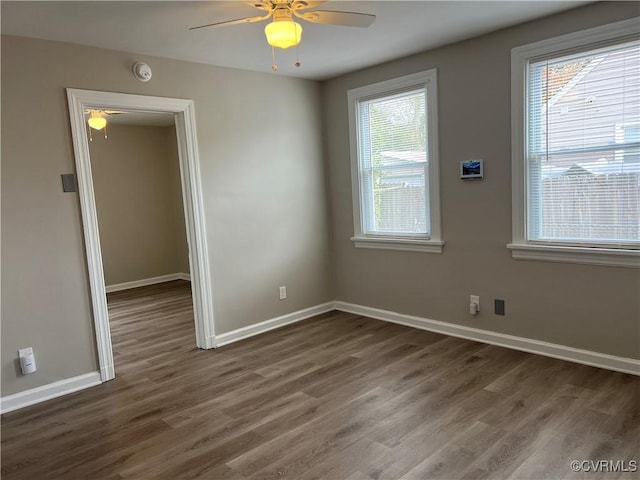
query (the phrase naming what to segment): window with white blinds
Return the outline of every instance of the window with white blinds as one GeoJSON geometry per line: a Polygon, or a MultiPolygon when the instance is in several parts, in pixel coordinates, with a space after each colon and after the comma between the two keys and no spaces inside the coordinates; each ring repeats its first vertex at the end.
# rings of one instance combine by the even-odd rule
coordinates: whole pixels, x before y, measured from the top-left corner
{"type": "Polygon", "coordinates": [[[358,102],[360,167],[363,215],[363,234],[413,235],[427,236],[429,231],[426,194],[427,190],[426,109],[426,97],[423,89],[358,102]]]}
{"type": "MultiPolygon", "coordinates": [[[[612,263],[602,257],[596,263],[637,267],[640,263],[637,250],[640,246],[640,50],[639,29],[637,20],[600,27],[514,49],[512,53],[512,98],[514,114],[512,137],[514,153],[514,242],[509,247],[520,252],[521,258],[542,258],[544,252],[556,254],[565,246],[565,251],[556,258],[569,261],[573,253],[583,254],[608,252],[618,257],[612,263]]],[[[582,256],[578,263],[592,263],[582,256]]]]}
{"type": "Polygon", "coordinates": [[[528,108],[527,129],[528,231],[530,240],[576,244],[638,245],[640,241],[640,87],[640,42],[634,41],[559,57],[530,62],[528,80],[528,108]]]}
{"type": "Polygon", "coordinates": [[[357,246],[379,247],[386,241],[398,246],[398,241],[410,244],[415,249],[422,242],[433,240],[440,244],[438,228],[434,239],[432,203],[434,182],[429,181],[433,174],[437,174],[434,121],[435,107],[435,71],[431,71],[349,91],[354,186],[355,238],[357,246]],[[370,242],[357,242],[365,238],[370,242]]]}

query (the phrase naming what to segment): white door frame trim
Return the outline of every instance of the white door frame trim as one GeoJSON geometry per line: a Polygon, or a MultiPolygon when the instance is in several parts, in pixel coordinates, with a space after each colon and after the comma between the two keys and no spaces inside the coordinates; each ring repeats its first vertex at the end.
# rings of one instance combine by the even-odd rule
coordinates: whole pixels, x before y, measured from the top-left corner
{"type": "Polygon", "coordinates": [[[175,120],[189,254],[197,347],[205,349],[215,348],[215,334],[212,292],[207,248],[196,132],[194,104],[192,100],[137,95],[67,88],[67,93],[75,159],[89,279],[101,380],[106,381],[115,378],[115,372],[106,299],[106,292],[100,244],[86,123],[84,112],[87,108],[130,110],[151,113],[174,113],[175,120]]]}

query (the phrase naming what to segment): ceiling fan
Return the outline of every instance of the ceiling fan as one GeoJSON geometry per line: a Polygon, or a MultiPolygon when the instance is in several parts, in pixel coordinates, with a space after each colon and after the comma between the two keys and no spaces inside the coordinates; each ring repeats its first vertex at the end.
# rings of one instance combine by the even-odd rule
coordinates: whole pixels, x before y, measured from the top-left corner
{"type": "Polygon", "coordinates": [[[111,110],[89,109],[84,110],[84,114],[88,116],[87,123],[89,127],[89,131],[90,141],[93,141],[92,136],[91,129],[100,130],[104,129],[104,135],[107,139],[106,128],[107,122],[106,117],[112,115],[124,114],[124,111],[111,110]]]}
{"type": "MultiPolygon", "coordinates": [[[[272,47],[284,49],[296,46],[300,43],[302,34],[302,26],[294,21],[294,17],[313,23],[367,28],[375,21],[376,15],[363,13],[321,10],[308,10],[323,4],[327,0],[265,0],[261,2],[244,2],[251,6],[267,12],[265,15],[212,23],[189,28],[193,30],[211,27],[220,27],[236,25],[246,23],[254,23],[272,19],[272,22],[265,27],[265,34],[268,42],[272,47]]],[[[277,70],[274,57],[273,71],[277,70]]],[[[300,67],[299,59],[294,66],[300,67]]]]}

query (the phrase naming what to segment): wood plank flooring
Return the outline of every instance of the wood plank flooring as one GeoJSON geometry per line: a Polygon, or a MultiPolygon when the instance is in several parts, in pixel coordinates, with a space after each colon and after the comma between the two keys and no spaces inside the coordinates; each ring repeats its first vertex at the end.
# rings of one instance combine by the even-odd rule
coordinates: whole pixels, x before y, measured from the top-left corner
{"type": "Polygon", "coordinates": [[[212,351],[196,350],[189,283],[178,281],[108,295],[117,378],[99,386],[2,416],[2,479],[279,479],[379,480],[386,479],[451,479],[638,478],[634,472],[587,473],[570,471],[570,460],[607,460],[627,462],[640,460],[640,378],[418,330],[336,311],[212,351]]]}

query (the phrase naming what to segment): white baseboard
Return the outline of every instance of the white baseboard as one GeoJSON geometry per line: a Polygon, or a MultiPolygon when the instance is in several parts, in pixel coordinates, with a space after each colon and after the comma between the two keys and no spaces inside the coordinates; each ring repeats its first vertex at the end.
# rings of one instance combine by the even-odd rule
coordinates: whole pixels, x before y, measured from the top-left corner
{"type": "MultiPolygon", "coordinates": [[[[212,337],[209,341],[213,347],[219,347],[334,310],[351,313],[433,332],[513,349],[610,370],[636,375],[640,375],[640,360],[615,356],[522,337],[515,336],[448,323],[340,301],[335,301],[311,307],[212,337]]],[[[0,398],[0,413],[7,413],[25,407],[100,384],[102,380],[98,371],[56,382],[0,398]]],[[[178,278],[171,275],[173,281],[178,278]]]]}
{"type": "Polygon", "coordinates": [[[152,285],[177,280],[183,280],[190,281],[190,275],[185,273],[176,273],[143,279],[106,286],[106,292],[108,293],[131,289],[139,287],[152,285]]]}
{"type": "Polygon", "coordinates": [[[3,397],[0,400],[0,413],[6,413],[58,397],[101,384],[100,372],[92,372],[87,374],[66,379],[3,397]]]}
{"type": "Polygon", "coordinates": [[[532,339],[504,334],[418,317],[403,314],[340,301],[336,301],[334,306],[337,310],[434,332],[527,352],[573,362],[640,376],[640,360],[615,356],[532,339]]]}
{"type": "Polygon", "coordinates": [[[328,302],[315,306],[294,312],[278,317],[218,335],[216,335],[215,342],[215,346],[218,347],[225,345],[269,331],[293,323],[298,322],[317,315],[335,310],[335,302],[328,302]]]}

